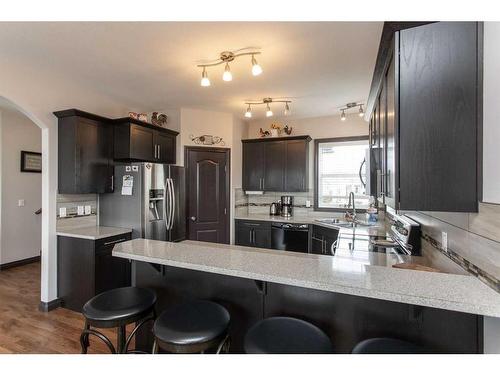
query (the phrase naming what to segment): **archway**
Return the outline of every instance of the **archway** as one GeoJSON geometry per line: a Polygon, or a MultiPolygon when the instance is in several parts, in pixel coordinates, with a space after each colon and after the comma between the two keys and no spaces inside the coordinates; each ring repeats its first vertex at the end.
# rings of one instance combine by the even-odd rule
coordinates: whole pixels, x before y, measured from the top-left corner
{"type": "MultiPolygon", "coordinates": [[[[56,221],[57,170],[57,124],[55,119],[51,122],[49,119],[44,121],[40,120],[42,116],[28,106],[23,104],[19,101],[13,100],[6,95],[0,93],[0,97],[16,110],[28,118],[42,130],[42,226],[41,249],[41,272],[40,309],[47,311],[57,305],[57,268],[56,221]]],[[[50,114],[43,114],[43,117],[50,119],[50,114]]]]}

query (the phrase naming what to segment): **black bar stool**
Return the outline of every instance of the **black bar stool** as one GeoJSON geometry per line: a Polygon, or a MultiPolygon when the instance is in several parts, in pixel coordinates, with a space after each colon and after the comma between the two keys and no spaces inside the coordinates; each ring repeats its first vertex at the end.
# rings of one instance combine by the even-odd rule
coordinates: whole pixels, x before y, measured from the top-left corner
{"type": "Polygon", "coordinates": [[[150,289],[134,287],[123,287],[104,292],[90,299],[83,307],[82,312],[85,318],[85,325],[80,337],[80,341],[82,350],[81,353],[86,355],[89,344],[89,335],[94,335],[104,342],[112,353],[143,353],[138,351],[129,351],[128,348],[132,339],[140,327],[148,321],[153,320],[156,318],[154,308],[156,301],[156,294],[150,289]],[[115,348],[110,339],[100,332],[90,327],[99,328],[117,328],[117,348],[115,348]],[[136,322],[136,326],[129,336],[126,338],[126,325],[136,322]]]}
{"type": "Polygon", "coordinates": [[[299,319],[288,317],[272,317],[263,320],[254,325],[246,334],[244,342],[244,349],[247,354],[322,354],[333,353],[333,347],[329,338],[322,330],[308,322],[299,319]]]}
{"type": "Polygon", "coordinates": [[[195,300],[197,301],[188,302],[175,306],[164,311],[155,322],[153,327],[153,331],[155,339],[153,349],[153,353],[157,353],[159,348],[165,351],[173,353],[203,353],[210,349],[216,348],[216,353],[228,352],[229,348],[229,337],[228,332],[230,321],[230,316],[227,310],[222,306],[214,302],[202,300],[195,300]]]}
{"type": "Polygon", "coordinates": [[[424,348],[413,343],[397,339],[389,338],[373,338],[362,341],[356,345],[352,351],[352,354],[422,354],[428,352],[424,348]]]}

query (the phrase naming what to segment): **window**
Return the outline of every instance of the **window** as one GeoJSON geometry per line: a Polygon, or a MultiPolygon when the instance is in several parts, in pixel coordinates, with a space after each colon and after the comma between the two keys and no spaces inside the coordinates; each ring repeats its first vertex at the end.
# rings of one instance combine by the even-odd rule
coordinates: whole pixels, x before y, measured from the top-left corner
{"type": "Polygon", "coordinates": [[[359,137],[320,139],[315,140],[315,210],[334,211],[345,210],[347,207],[350,193],[354,192],[356,209],[366,209],[369,205],[369,196],[365,195],[365,188],[359,176],[366,182],[366,175],[364,161],[366,150],[369,147],[368,142],[368,137],[359,137]]]}

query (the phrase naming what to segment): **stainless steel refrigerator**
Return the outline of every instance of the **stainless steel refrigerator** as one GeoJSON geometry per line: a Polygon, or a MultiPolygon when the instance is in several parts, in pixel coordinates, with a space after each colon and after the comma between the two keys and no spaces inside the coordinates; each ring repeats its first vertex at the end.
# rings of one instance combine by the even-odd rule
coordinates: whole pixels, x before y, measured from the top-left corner
{"type": "Polygon", "coordinates": [[[132,238],[142,238],[177,242],[185,239],[186,233],[185,194],[185,171],[183,167],[164,164],[146,163],[121,163],[115,165],[114,176],[114,193],[99,194],[99,224],[103,226],[109,226],[129,228],[133,229],[132,238]]]}

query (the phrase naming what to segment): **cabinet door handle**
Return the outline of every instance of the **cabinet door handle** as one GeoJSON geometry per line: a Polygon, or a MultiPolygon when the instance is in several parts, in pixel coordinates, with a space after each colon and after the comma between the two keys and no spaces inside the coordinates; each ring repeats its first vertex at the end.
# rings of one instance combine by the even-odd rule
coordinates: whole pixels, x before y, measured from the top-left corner
{"type": "Polygon", "coordinates": [[[265,178],[263,178],[262,181],[262,190],[265,190],[265,178]]]}
{"type": "Polygon", "coordinates": [[[112,175],[111,178],[111,189],[113,192],[114,188],[114,175],[112,175]]]}
{"type": "Polygon", "coordinates": [[[253,229],[250,229],[249,234],[249,243],[252,244],[252,233],[253,229]]]}
{"type": "Polygon", "coordinates": [[[158,159],[161,159],[161,145],[158,145],[158,159]]]}

